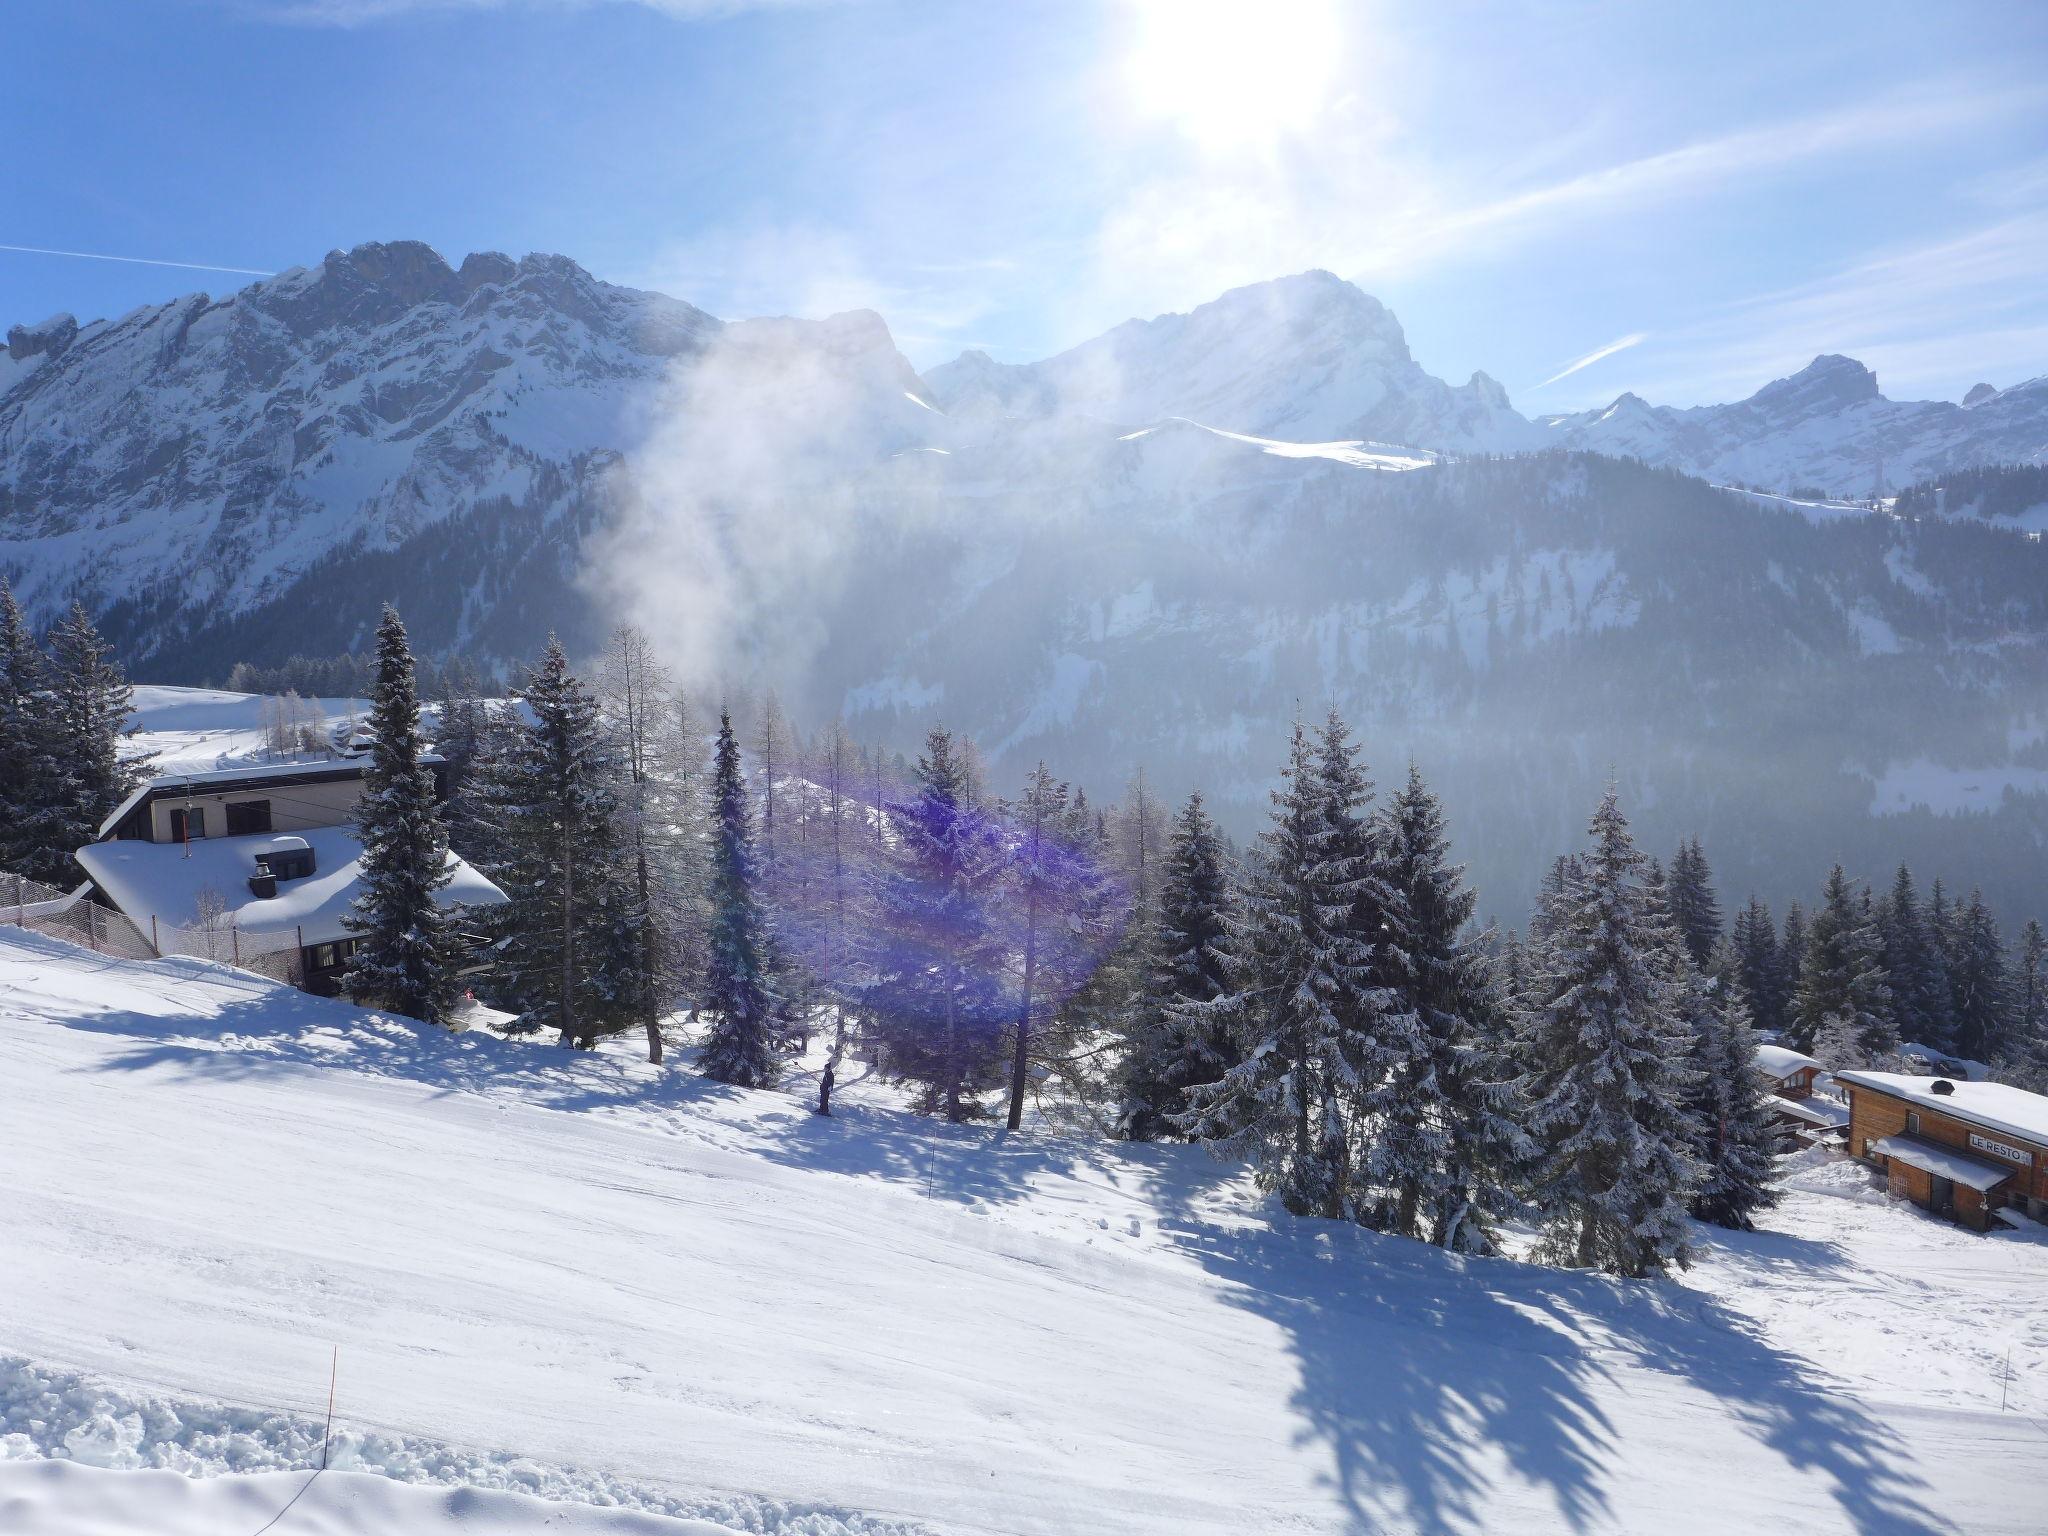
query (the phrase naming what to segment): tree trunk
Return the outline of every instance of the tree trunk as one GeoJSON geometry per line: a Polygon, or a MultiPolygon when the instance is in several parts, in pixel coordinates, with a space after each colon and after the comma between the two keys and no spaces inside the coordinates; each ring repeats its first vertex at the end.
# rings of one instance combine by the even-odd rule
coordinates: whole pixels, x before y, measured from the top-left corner
{"type": "Polygon", "coordinates": [[[958,1123],[961,1119],[961,1066],[957,1044],[956,989],[952,979],[948,977],[945,1043],[945,1074],[944,1097],[946,1116],[949,1122],[958,1123]]]}
{"type": "Polygon", "coordinates": [[[1035,936],[1037,900],[1035,890],[1028,905],[1022,1001],[1017,1023],[1007,1127],[1012,1131],[1020,1130],[1026,1089],[1030,1026],[1035,982],[1035,936]]]}
{"type": "Polygon", "coordinates": [[[660,1064],[664,1058],[659,1015],[660,1007],[652,985],[656,962],[656,947],[651,902],[651,885],[645,848],[644,813],[642,823],[635,831],[639,846],[637,850],[637,876],[643,922],[642,937],[642,958],[649,989],[646,1007],[645,1024],[648,1042],[648,1059],[651,1064],[660,1064]]]}

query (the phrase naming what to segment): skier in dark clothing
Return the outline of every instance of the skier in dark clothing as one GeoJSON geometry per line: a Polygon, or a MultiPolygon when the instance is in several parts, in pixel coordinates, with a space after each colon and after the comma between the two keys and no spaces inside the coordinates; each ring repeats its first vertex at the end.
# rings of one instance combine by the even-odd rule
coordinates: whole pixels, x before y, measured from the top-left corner
{"type": "Polygon", "coordinates": [[[831,1113],[830,1100],[835,1078],[834,1064],[829,1060],[823,1070],[820,1080],[820,1093],[816,1113],[829,1116],[831,1113]]]}

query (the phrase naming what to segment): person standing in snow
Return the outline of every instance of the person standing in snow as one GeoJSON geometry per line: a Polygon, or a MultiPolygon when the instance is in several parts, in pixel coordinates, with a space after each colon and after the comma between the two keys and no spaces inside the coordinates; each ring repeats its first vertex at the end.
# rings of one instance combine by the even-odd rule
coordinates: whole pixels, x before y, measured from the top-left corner
{"type": "Polygon", "coordinates": [[[831,1116],[830,1099],[835,1080],[834,1062],[828,1060],[821,1075],[819,1101],[815,1113],[827,1116],[831,1116]]]}

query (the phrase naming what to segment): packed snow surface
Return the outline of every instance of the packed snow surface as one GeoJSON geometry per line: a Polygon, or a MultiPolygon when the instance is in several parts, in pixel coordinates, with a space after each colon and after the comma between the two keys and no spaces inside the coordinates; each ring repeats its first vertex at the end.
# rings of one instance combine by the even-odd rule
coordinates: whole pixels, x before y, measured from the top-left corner
{"type": "Polygon", "coordinates": [[[1632,1284],[1438,1252],[1350,1227],[1286,1218],[1198,1150],[934,1127],[852,1068],[829,1121],[807,1112],[805,1075],[783,1092],[739,1093],[697,1079],[681,1050],[653,1069],[626,1048],[584,1054],[399,1024],[198,961],[115,962],[43,937],[0,931],[1,1230],[0,1399],[0,1506],[65,1531],[255,1530],[304,1484],[338,1344],[337,1480],[303,1530],[531,1530],[534,1509],[457,1518],[456,1485],[583,1505],[546,1529],[639,1532],[618,1510],[773,1533],[1565,1531],[2037,1532],[2048,1477],[2048,1250],[2039,1227],[1978,1238],[1896,1204],[1855,1164],[1802,1164],[1767,1232],[1707,1235],[1700,1265],[1672,1283],[1632,1284]],[[353,1527],[327,1508],[373,1470],[411,1485],[353,1527]],[[195,1489],[108,1467],[226,1476],[195,1489]]]}

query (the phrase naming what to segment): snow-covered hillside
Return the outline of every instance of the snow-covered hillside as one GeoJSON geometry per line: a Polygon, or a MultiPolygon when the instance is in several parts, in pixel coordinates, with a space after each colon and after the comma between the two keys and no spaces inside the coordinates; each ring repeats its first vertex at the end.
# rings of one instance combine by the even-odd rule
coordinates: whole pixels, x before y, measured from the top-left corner
{"type": "Polygon", "coordinates": [[[583,1055],[388,1022],[200,962],[125,963],[0,929],[0,1077],[7,1091],[0,1231],[0,1513],[73,1533],[253,1529],[299,1490],[319,1439],[332,1347],[340,1345],[336,1470],[506,1490],[522,1499],[462,1504],[428,1488],[383,1498],[358,1476],[304,1493],[305,1530],[666,1530],[532,1500],[563,1499],[788,1536],[851,1532],[1646,1531],[2033,1532],[2048,1488],[2048,1248],[2039,1229],[1977,1238],[1886,1202],[1851,1165],[1804,1170],[1765,1233],[1714,1237],[1700,1266],[1673,1283],[1629,1284],[1473,1259],[1275,1212],[1199,1151],[939,1128],[908,1116],[872,1081],[848,1082],[825,1121],[790,1093],[741,1093],[611,1053],[583,1055]],[[52,1454],[100,1468],[172,1468],[221,1480],[174,1496],[134,1471],[48,1468],[52,1454]],[[382,1515],[328,1511],[354,1498],[382,1515]]]}

